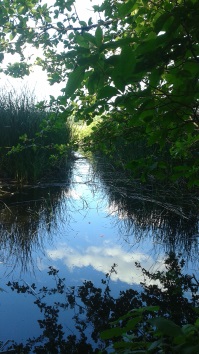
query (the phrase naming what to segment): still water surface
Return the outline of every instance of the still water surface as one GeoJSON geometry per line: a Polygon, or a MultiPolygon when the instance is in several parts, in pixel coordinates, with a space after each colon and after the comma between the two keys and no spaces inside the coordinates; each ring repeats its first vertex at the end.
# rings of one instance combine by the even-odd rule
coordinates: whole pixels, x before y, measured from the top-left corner
{"type": "MultiPolygon", "coordinates": [[[[44,286],[52,286],[52,279],[47,275],[48,267],[52,266],[60,270],[60,276],[65,277],[68,286],[78,286],[85,280],[91,280],[95,285],[100,286],[101,280],[111,268],[113,264],[117,263],[117,273],[112,274],[111,288],[114,294],[118,294],[120,290],[124,290],[132,287],[136,289],[143,278],[140,270],[136,268],[135,262],[140,262],[144,268],[152,270],[164,268],[165,251],[171,251],[182,252],[187,261],[187,271],[198,275],[198,220],[196,210],[196,200],[186,198],[176,203],[176,198],[171,198],[173,192],[162,195],[151,188],[146,191],[142,189],[140,185],[134,185],[131,190],[128,183],[124,183],[123,177],[107,167],[101,173],[98,164],[93,165],[84,157],[77,155],[71,170],[63,180],[49,184],[45,183],[32,187],[25,187],[21,190],[10,190],[7,198],[3,198],[1,202],[1,219],[0,234],[1,238],[0,259],[0,286],[2,290],[0,294],[0,306],[1,320],[0,341],[15,340],[21,343],[28,338],[41,334],[37,321],[40,315],[39,311],[33,303],[34,296],[13,292],[5,285],[10,281],[19,281],[25,285],[36,284],[38,288],[44,286]]],[[[68,320],[64,317],[63,325],[66,332],[75,331],[69,315],[68,320]]]]}

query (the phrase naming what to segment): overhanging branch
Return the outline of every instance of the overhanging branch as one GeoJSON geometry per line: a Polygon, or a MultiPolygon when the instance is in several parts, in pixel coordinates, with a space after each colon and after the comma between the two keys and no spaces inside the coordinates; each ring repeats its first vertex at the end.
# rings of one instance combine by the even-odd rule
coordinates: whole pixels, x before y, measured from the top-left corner
{"type": "Polygon", "coordinates": [[[1,27],[8,29],[8,27],[11,31],[16,29],[31,30],[39,30],[46,31],[52,29],[57,30],[55,31],[66,33],[69,31],[88,31],[99,26],[103,26],[105,27],[117,21],[119,19],[113,19],[115,20],[105,21],[101,21],[103,20],[98,21],[98,23],[87,26],[82,26],[74,27],[71,25],[70,25],[66,27],[57,27],[56,25],[50,24],[51,23],[42,26],[34,27],[30,26],[26,26],[26,27],[18,25],[14,26],[3,26],[1,27]]]}

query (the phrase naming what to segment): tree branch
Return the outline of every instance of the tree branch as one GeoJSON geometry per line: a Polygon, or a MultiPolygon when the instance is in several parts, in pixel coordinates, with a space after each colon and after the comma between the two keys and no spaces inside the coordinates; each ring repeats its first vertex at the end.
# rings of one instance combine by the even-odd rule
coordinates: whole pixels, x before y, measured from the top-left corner
{"type": "Polygon", "coordinates": [[[72,25],[65,28],[59,28],[53,25],[51,25],[48,27],[56,30],[60,32],[77,31],[88,31],[99,26],[107,26],[111,24],[117,20],[113,20],[107,21],[106,22],[101,20],[96,24],[94,24],[87,26],[73,27],[72,25]]]}

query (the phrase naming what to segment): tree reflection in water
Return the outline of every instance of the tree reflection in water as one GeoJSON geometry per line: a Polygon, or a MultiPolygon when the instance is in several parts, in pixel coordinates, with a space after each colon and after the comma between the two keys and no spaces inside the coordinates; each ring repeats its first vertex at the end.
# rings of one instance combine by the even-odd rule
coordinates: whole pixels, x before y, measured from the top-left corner
{"type": "MultiPolygon", "coordinates": [[[[174,256],[168,263],[170,280],[156,273],[155,278],[162,282],[160,287],[144,284],[142,294],[132,288],[121,292],[118,298],[112,296],[110,288],[110,275],[118,269],[114,267],[102,282],[102,288],[97,287],[90,281],[85,281],[82,286],[68,288],[55,269],[50,268],[49,272],[55,279],[55,289],[43,287],[38,291],[34,284],[30,285],[10,282],[9,286],[14,290],[36,296],[35,304],[39,307],[43,316],[39,321],[43,334],[38,338],[29,341],[24,348],[22,344],[14,349],[16,353],[29,353],[36,345],[35,353],[93,353],[101,347],[105,354],[106,341],[102,343],[99,338],[99,332],[109,326],[109,322],[117,318],[133,308],[141,307],[143,303],[149,305],[160,304],[160,310],[159,315],[168,315],[178,323],[189,323],[196,315],[191,306],[198,307],[198,298],[196,294],[198,283],[193,277],[183,276],[174,256]],[[70,309],[75,311],[73,321],[76,328],[75,333],[66,335],[60,320],[60,311],[70,309]],[[188,290],[193,295],[188,301],[184,295],[188,290]],[[53,303],[53,295],[58,296],[64,296],[64,300],[56,298],[53,303]],[[179,288],[176,294],[176,284],[179,284],[179,288]],[[49,295],[52,299],[52,303],[49,303],[49,295]]],[[[109,203],[108,214],[118,216],[113,218],[120,228],[121,236],[130,244],[152,238],[155,244],[160,245],[161,249],[177,253],[179,248],[186,260],[198,255],[198,231],[197,198],[190,193],[184,192],[177,186],[158,186],[153,183],[146,185],[131,180],[101,160],[96,160],[93,164],[94,174],[89,176],[89,185],[94,196],[102,188],[109,203]]],[[[64,215],[66,223],[70,221],[70,211],[67,215],[68,207],[65,196],[70,194],[70,174],[66,183],[58,185],[44,185],[39,188],[24,188],[1,202],[1,224],[0,229],[1,255],[1,262],[20,265],[24,271],[32,261],[32,255],[36,249],[41,251],[45,236],[51,237],[53,228],[59,233],[60,218],[64,215]]],[[[143,273],[149,278],[153,279],[153,275],[143,269],[143,273]]],[[[84,203],[88,209],[89,204],[84,203]]]]}
{"type": "MultiPolygon", "coordinates": [[[[199,283],[195,276],[185,275],[182,272],[184,264],[183,259],[177,258],[174,254],[170,254],[165,261],[166,270],[153,273],[147,270],[142,268],[142,271],[146,278],[145,282],[142,285],[142,291],[138,292],[132,288],[125,291],[120,291],[119,297],[114,297],[111,292],[111,274],[117,271],[116,263],[102,281],[102,287],[97,287],[90,281],[84,281],[82,285],[68,287],[65,280],[60,278],[58,270],[52,267],[49,268],[48,274],[54,277],[55,284],[54,288],[43,287],[38,291],[34,283],[30,286],[16,282],[8,283],[12,290],[21,293],[26,293],[32,295],[35,299],[34,303],[40,309],[42,317],[38,320],[42,333],[38,338],[29,339],[26,344],[13,344],[10,349],[14,348],[16,353],[50,353],[54,354],[61,353],[79,354],[100,353],[111,353],[105,349],[115,344],[114,334],[119,337],[119,341],[125,343],[129,341],[129,348],[135,342],[137,345],[137,349],[143,349],[148,347],[153,340],[152,328],[149,328],[148,320],[152,318],[157,318],[164,317],[177,325],[182,326],[188,324],[194,324],[198,317],[199,297],[198,293],[199,283]],[[132,330],[127,325],[130,316],[123,316],[134,309],[146,306],[153,306],[155,305],[159,307],[152,313],[146,310],[143,318],[136,319],[136,325],[132,330]],[[101,340],[100,333],[106,329],[110,328],[114,328],[114,320],[117,323],[118,318],[120,318],[119,325],[113,332],[113,340],[105,339],[101,340]],[[72,334],[63,328],[68,322],[70,327],[72,322],[75,324],[76,332],[72,334]],[[122,328],[126,328],[128,335],[126,338],[122,336],[122,328]],[[60,322],[60,313],[64,311],[64,321],[60,322]],[[157,282],[149,284],[146,279],[157,282]],[[70,311],[73,311],[72,321],[70,318],[70,311]],[[120,329],[121,335],[117,335],[120,329]],[[185,296],[188,292],[188,298],[185,296]]],[[[158,349],[167,348],[166,353],[177,352],[172,350],[172,345],[171,340],[168,336],[164,336],[156,347],[158,349]]],[[[185,342],[185,350],[189,350],[189,348],[185,342]]],[[[194,347],[193,345],[191,352],[196,353],[194,347]]],[[[132,311],[132,322],[134,321],[132,311]]],[[[198,338],[196,342],[198,349],[198,338]]],[[[142,267],[138,263],[137,267],[142,267]]]]}
{"type": "MultiPolygon", "coordinates": [[[[105,193],[108,198],[109,208],[107,212],[111,215],[117,215],[123,222],[119,224],[121,236],[124,239],[130,244],[138,243],[147,238],[153,239],[155,249],[160,249],[169,252],[182,252],[185,258],[197,261],[198,257],[199,219],[198,212],[199,200],[196,193],[182,188],[184,187],[174,184],[162,185],[153,180],[149,183],[141,183],[132,179],[121,171],[119,171],[104,158],[97,157],[93,161],[93,165],[94,173],[100,180],[105,193]]],[[[118,218],[115,222],[118,223],[118,218]]]]}
{"type": "MultiPolygon", "coordinates": [[[[149,239],[154,241],[154,249],[169,252],[182,252],[184,257],[188,259],[197,260],[198,256],[198,198],[188,191],[184,191],[177,185],[160,186],[152,182],[148,184],[142,184],[131,179],[100,158],[91,161],[92,167],[88,172],[87,180],[94,197],[99,190],[103,190],[108,203],[107,214],[118,216],[114,219],[122,237],[130,246],[149,239]]],[[[24,271],[32,261],[32,253],[37,250],[42,250],[45,237],[51,238],[51,230],[53,226],[58,234],[61,220],[64,214],[66,224],[70,220],[71,214],[65,198],[69,191],[72,180],[72,169],[74,165],[72,162],[64,182],[57,182],[49,184],[45,184],[31,188],[25,188],[16,190],[7,197],[1,198],[0,211],[1,222],[0,229],[0,241],[1,245],[0,262],[11,264],[13,268],[19,264],[24,271]]],[[[84,159],[76,162],[84,165],[88,164],[84,159]]],[[[83,208],[90,208],[85,200],[83,208]]]]}
{"type": "Polygon", "coordinates": [[[13,271],[18,265],[21,269],[21,271],[26,271],[30,264],[34,268],[34,262],[31,255],[37,250],[42,251],[44,247],[44,242],[46,237],[51,238],[51,228],[59,229],[59,225],[64,214],[65,220],[63,221],[67,222],[67,215],[68,217],[67,210],[63,214],[63,208],[67,208],[65,200],[65,194],[68,192],[71,181],[72,171],[72,162],[64,177],[64,181],[59,183],[53,182],[49,184],[43,183],[33,186],[18,187],[9,185],[7,186],[7,191],[1,199],[0,208],[0,217],[1,221],[0,228],[0,243],[1,247],[0,258],[1,263],[8,264],[13,271]]]}

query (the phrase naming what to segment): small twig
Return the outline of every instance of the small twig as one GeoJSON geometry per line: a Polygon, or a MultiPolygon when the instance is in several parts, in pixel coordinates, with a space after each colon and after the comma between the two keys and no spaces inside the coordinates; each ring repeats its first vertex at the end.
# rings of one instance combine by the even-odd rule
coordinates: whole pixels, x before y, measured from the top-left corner
{"type": "Polygon", "coordinates": [[[195,274],[193,274],[192,277],[195,281],[198,286],[199,286],[199,282],[196,278],[195,274]]]}
{"type": "Polygon", "coordinates": [[[73,4],[73,6],[75,10],[75,11],[78,21],[80,21],[80,19],[77,12],[75,4],[73,4]]]}
{"type": "Polygon", "coordinates": [[[10,213],[12,213],[11,209],[8,207],[6,203],[4,203],[1,199],[0,202],[4,205],[6,209],[8,209],[10,213]]]}

